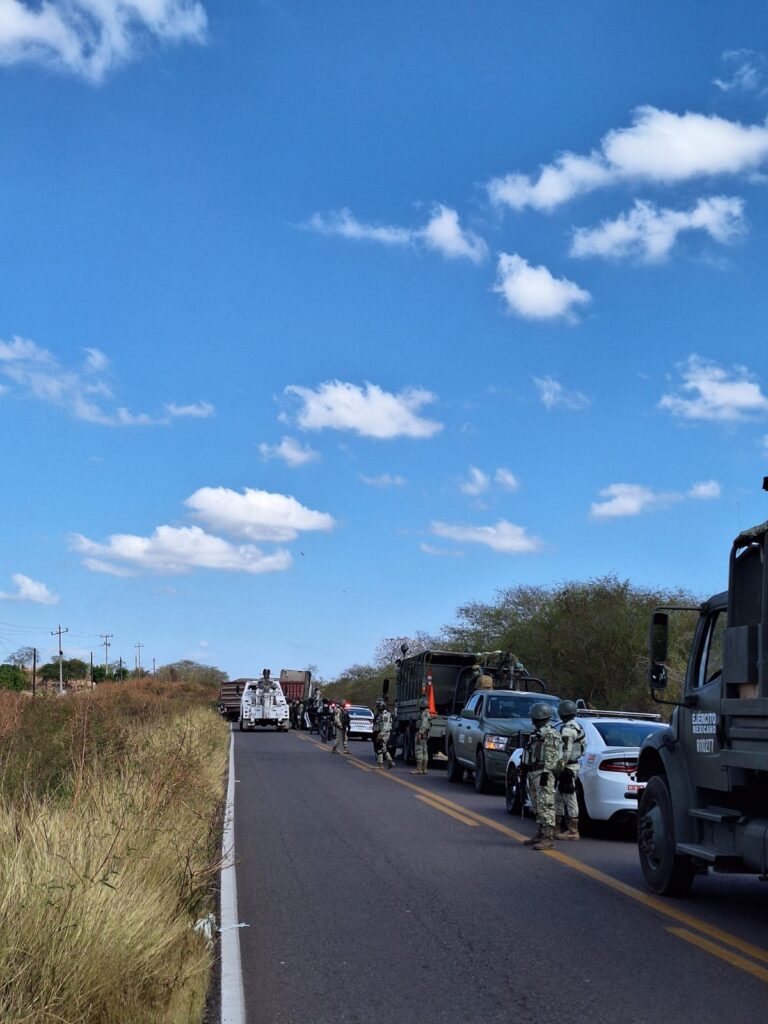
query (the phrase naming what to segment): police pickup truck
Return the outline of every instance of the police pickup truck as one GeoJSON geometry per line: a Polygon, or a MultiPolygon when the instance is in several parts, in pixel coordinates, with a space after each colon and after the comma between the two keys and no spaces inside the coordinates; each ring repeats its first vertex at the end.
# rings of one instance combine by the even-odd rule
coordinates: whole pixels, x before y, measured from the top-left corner
{"type": "MultiPolygon", "coordinates": [[[[489,792],[492,786],[505,783],[507,762],[511,753],[532,730],[530,711],[534,703],[543,702],[552,705],[552,721],[558,721],[557,710],[560,698],[554,695],[537,692],[501,689],[482,689],[474,692],[460,713],[447,717],[445,734],[448,780],[455,783],[461,782],[466,770],[473,773],[475,789],[480,793],[489,792]]],[[[531,684],[539,684],[544,688],[540,680],[528,677],[531,684]]]]}

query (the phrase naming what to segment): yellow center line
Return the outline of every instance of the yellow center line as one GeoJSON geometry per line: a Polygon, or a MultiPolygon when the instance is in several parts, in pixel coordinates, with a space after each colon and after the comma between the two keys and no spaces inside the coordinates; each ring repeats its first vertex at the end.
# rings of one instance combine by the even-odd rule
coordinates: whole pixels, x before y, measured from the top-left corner
{"type": "MultiPolygon", "coordinates": [[[[566,866],[668,918],[704,934],[761,962],[768,963],[768,951],[739,938],[679,909],[672,903],[641,891],[577,859],[557,850],[544,851],[546,856],[566,866]]],[[[403,779],[392,772],[386,772],[388,779],[411,790],[448,810],[503,834],[519,842],[523,842],[527,836],[508,827],[493,819],[470,810],[453,801],[425,790],[420,786],[403,779]]],[[[355,760],[362,765],[358,758],[349,755],[350,760],[355,760]]]]}
{"type": "Polygon", "coordinates": [[[416,798],[425,804],[471,827],[478,827],[478,823],[474,821],[470,818],[458,813],[451,809],[433,801],[424,795],[417,794],[416,798]]]}
{"type": "Polygon", "coordinates": [[[668,927],[667,931],[678,937],[744,971],[764,982],[768,982],[768,970],[755,964],[732,952],[716,945],[701,936],[681,928],[668,927]]]}

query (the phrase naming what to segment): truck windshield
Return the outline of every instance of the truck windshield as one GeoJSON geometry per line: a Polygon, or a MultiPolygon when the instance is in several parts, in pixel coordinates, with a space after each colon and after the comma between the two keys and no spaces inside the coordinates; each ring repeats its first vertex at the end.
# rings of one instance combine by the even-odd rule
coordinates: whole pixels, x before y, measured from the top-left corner
{"type": "Polygon", "coordinates": [[[664,724],[639,721],[637,722],[599,722],[593,723],[596,729],[607,746],[626,747],[639,747],[647,736],[653,733],[666,728],[664,724]]]}
{"type": "MultiPolygon", "coordinates": [[[[504,719],[522,717],[529,717],[531,708],[534,704],[542,702],[543,698],[537,694],[514,696],[490,696],[488,700],[488,708],[485,717],[497,719],[504,719]]],[[[556,717],[556,702],[544,701],[544,703],[551,703],[553,708],[553,716],[556,717]]]]}

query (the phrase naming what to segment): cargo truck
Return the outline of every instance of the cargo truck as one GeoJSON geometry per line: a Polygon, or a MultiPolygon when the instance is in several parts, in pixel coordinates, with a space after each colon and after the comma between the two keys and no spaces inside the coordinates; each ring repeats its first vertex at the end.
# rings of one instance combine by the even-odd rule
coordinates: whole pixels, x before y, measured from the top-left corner
{"type": "Polygon", "coordinates": [[[299,670],[281,669],[280,673],[279,682],[284,695],[289,702],[307,700],[313,695],[312,674],[310,670],[299,670]]]}
{"type": "Polygon", "coordinates": [[[637,779],[646,783],[638,808],[638,841],[641,869],[650,888],[661,895],[682,895],[688,890],[695,875],[706,875],[708,871],[755,874],[768,882],[768,522],[738,534],[731,547],[728,590],[710,598],[697,609],[698,617],[680,701],[665,700],[669,638],[669,615],[681,609],[662,607],[653,612],[650,633],[650,688],[655,701],[674,705],[669,728],[647,737],[640,750],[637,779]]]}
{"type": "Polygon", "coordinates": [[[404,761],[414,764],[416,723],[419,715],[419,697],[427,696],[433,716],[428,745],[430,759],[445,753],[446,722],[448,717],[461,711],[476,688],[481,685],[507,689],[530,689],[543,692],[546,688],[542,682],[531,678],[508,651],[463,653],[433,650],[427,650],[408,657],[406,644],[402,647],[403,656],[397,663],[395,706],[391,747],[402,750],[404,761]]]}

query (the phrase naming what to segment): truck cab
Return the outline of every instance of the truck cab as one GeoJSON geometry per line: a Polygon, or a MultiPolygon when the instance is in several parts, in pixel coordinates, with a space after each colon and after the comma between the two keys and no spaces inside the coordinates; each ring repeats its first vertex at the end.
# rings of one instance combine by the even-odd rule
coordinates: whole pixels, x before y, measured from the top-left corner
{"type": "Polygon", "coordinates": [[[647,783],[639,805],[638,838],[641,867],[649,886],[659,894],[678,895],[688,890],[695,875],[709,872],[756,873],[768,881],[768,570],[768,522],[736,536],[731,549],[728,590],[710,598],[700,606],[680,701],[666,701],[661,695],[667,688],[669,615],[678,609],[662,607],[653,613],[650,636],[650,684],[655,700],[674,705],[669,729],[646,740],[639,754],[638,779],[647,783]]]}
{"type": "Polygon", "coordinates": [[[288,704],[279,683],[271,678],[269,670],[265,670],[261,678],[244,680],[240,703],[239,726],[241,731],[272,727],[280,731],[287,731],[290,725],[288,704]]]}

